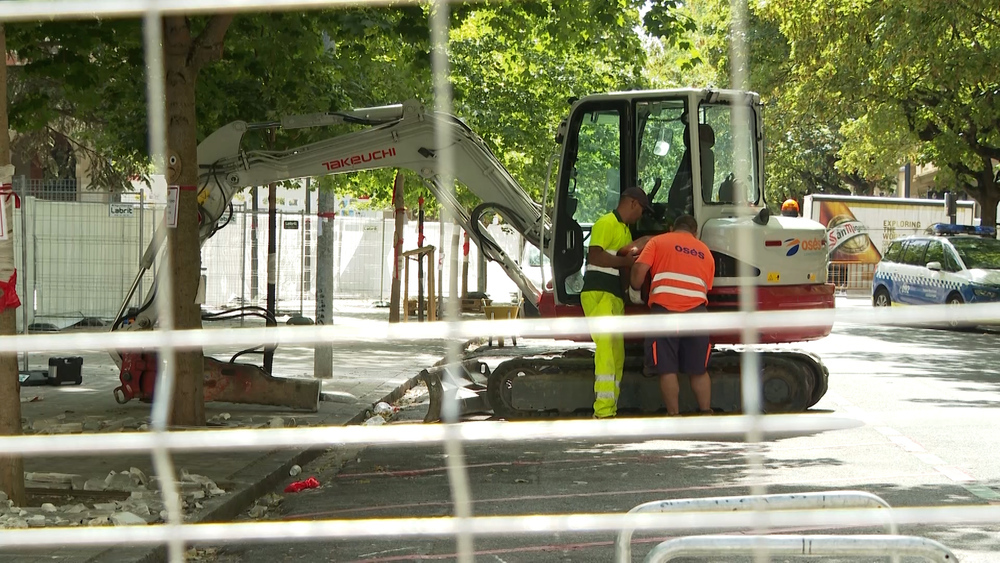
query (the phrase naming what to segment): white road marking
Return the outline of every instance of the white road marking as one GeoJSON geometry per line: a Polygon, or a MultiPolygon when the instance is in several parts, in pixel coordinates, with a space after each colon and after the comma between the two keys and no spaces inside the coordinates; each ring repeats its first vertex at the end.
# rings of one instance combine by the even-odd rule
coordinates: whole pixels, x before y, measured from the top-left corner
{"type": "Polygon", "coordinates": [[[976,497],[989,501],[995,501],[1000,500],[1000,493],[984,485],[976,484],[975,478],[957,467],[950,465],[937,455],[930,453],[918,443],[907,437],[897,430],[884,424],[876,415],[858,407],[845,398],[833,392],[828,392],[827,397],[831,399],[842,409],[849,414],[857,417],[873,427],[875,431],[884,436],[891,442],[953,482],[961,486],[976,497]]]}

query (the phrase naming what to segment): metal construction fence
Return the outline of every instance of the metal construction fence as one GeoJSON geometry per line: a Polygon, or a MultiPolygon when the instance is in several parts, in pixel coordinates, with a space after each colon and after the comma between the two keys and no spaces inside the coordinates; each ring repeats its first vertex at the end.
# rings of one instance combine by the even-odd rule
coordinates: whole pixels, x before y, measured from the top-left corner
{"type": "MultiPolygon", "coordinates": [[[[475,561],[473,538],[670,530],[681,536],[702,530],[753,531],[751,536],[707,536],[674,539],[654,548],[648,560],[665,561],[677,555],[741,555],[768,562],[770,555],[818,554],[887,556],[887,552],[953,562],[948,548],[922,538],[849,536],[758,536],[786,527],[829,529],[885,525],[887,509],[853,506],[831,510],[816,502],[800,508],[755,504],[747,510],[704,511],[695,506],[648,512],[591,512],[483,516],[475,512],[463,447],[476,443],[529,443],[581,440],[704,440],[706,436],[758,445],[765,437],[796,432],[806,435],[854,427],[864,415],[858,412],[763,415],[759,351],[750,346],[741,358],[741,414],[725,416],[511,422],[492,420],[467,424],[458,421],[456,400],[447,400],[442,424],[172,430],[169,416],[176,378],[175,362],[162,360],[148,428],[137,432],[91,432],[69,435],[0,436],[0,456],[93,456],[139,453],[151,455],[164,510],[163,524],[45,529],[0,529],[0,546],[5,547],[165,546],[170,563],[184,562],[191,544],[418,538],[454,538],[457,561],[475,561]],[[192,523],[185,520],[173,456],[180,452],[218,456],[227,452],[410,444],[440,445],[450,496],[446,517],[352,518],[340,514],[308,521],[275,520],[192,523]]],[[[755,312],[756,300],[748,299],[739,311],[706,314],[609,316],[594,324],[580,318],[461,321],[453,294],[444,322],[346,326],[299,326],[193,331],[173,330],[167,314],[159,330],[16,335],[0,338],[0,354],[52,351],[156,349],[163,359],[184,348],[256,346],[265,341],[316,348],[361,337],[392,343],[438,339],[448,342],[448,365],[461,364],[460,343],[492,333],[544,338],[592,332],[639,337],[670,331],[674,334],[739,333],[744,343],[753,343],[763,330],[811,327],[827,322],[880,325],[956,320],[988,321],[1000,318],[1000,303],[979,308],[932,306],[920,309],[786,310],[755,312]]],[[[155,207],[110,200],[67,201],[68,195],[46,200],[25,190],[15,229],[23,243],[17,251],[27,305],[34,317],[67,318],[113,314],[136,272],[135,266],[162,214],[155,207]]],[[[155,162],[167,162],[162,17],[191,13],[370,6],[369,2],[298,0],[168,0],[40,1],[0,2],[0,21],[45,21],[53,19],[142,17],[148,81],[150,152],[155,162]]],[[[235,208],[230,224],[204,246],[207,305],[215,307],[261,299],[266,280],[267,230],[265,218],[235,208]]],[[[338,294],[375,300],[387,295],[392,228],[387,220],[337,217],[334,269],[338,294]]],[[[307,308],[318,225],[301,212],[279,216],[277,284],[282,305],[307,308]]],[[[970,502],[952,494],[942,505],[893,508],[892,521],[898,525],[950,526],[955,542],[1000,523],[1000,505],[970,502]]],[[[436,110],[451,110],[447,53],[449,3],[441,1],[429,8],[436,110]]],[[[732,49],[733,86],[746,86],[746,46],[736,43],[732,49]]],[[[435,156],[442,165],[441,178],[454,178],[448,133],[439,132],[443,140],[435,156]]],[[[764,472],[764,458],[752,446],[738,463],[751,475],[764,472]]],[[[429,223],[425,231],[428,245],[451,236],[451,225],[436,231],[429,223]]],[[[753,256],[752,237],[742,235],[736,243],[741,256],[753,256]]],[[[409,223],[405,248],[415,247],[415,224],[409,223]]],[[[747,230],[752,229],[749,206],[739,206],[747,230]]],[[[736,42],[749,35],[744,27],[729,34],[736,42]]],[[[446,269],[438,279],[454,279],[458,272],[446,269]]],[[[749,296],[753,289],[747,276],[741,295],[749,296]]],[[[745,24],[745,18],[733,16],[735,28],[745,24]]],[[[751,139],[748,126],[738,133],[751,139]]],[[[460,257],[446,254],[445,264],[460,257]]]]}
{"type": "MultiPolygon", "coordinates": [[[[65,190],[49,193],[41,182],[18,181],[13,183],[21,201],[14,218],[16,267],[24,308],[18,317],[19,328],[26,322],[37,327],[68,325],[89,317],[110,320],[115,315],[136,274],[140,260],[162,215],[163,205],[140,201],[136,194],[84,191],[71,200],[65,190]]],[[[269,220],[267,210],[254,212],[235,205],[230,219],[202,248],[202,273],[205,277],[205,306],[210,309],[223,309],[241,304],[264,305],[267,293],[269,220]]],[[[394,220],[380,217],[337,216],[333,222],[333,245],[334,299],[388,300],[392,281],[394,220]]],[[[305,212],[277,212],[275,272],[278,313],[314,314],[319,221],[305,212]]],[[[497,224],[487,228],[508,254],[519,256],[522,241],[516,232],[497,224]]],[[[516,288],[495,265],[487,277],[487,291],[505,301],[516,288]]],[[[442,242],[441,223],[427,220],[424,226],[424,245],[439,246],[442,242]]],[[[476,291],[479,271],[478,249],[471,244],[468,275],[468,290],[476,291]]],[[[405,221],[403,250],[417,247],[418,221],[405,221]]],[[[155,268],[145,277],[131,305],[138,306],[156,274],[155,268]]],[[[450,280],[450,262],[439,252],[437,280],[450,280]]],[[[458,227],[444,223],[443,242],[449,246],[458,227]]],[[[410,272],[410,295],[416,295],[417,274],[410,272]]],[[[448,283],[441,283],[442,295],[448,295],[448,283]]]]}

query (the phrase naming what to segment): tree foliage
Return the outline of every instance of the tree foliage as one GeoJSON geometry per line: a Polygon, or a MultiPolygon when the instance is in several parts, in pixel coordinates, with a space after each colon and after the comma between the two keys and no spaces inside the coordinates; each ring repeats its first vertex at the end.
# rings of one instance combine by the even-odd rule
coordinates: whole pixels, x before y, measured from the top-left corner
{"type": "Polygon", "coordinates": [[[861,2],[846,0],[790,0],[760,4],[760,15],[777,25],[790,44],[789,70],[797,95],[819,114],[842,124],[841,132],[849,149],[842,152],[845,162],[863,173],[878,173],[901,156],[911,155],[920,163],[933,163],[954,173],[956,190],[969,192],[983,207],[983,223],[993,223],[1000,194],[995,160],[1000,159],[1000,66],[1000,4],[985,0],[958,0],[951,2],[924,0],[861,2]]]}

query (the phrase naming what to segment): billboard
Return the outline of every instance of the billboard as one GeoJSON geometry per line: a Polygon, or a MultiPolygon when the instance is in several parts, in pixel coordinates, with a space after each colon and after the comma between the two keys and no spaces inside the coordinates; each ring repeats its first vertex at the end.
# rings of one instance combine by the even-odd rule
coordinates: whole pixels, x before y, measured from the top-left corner
{"type": "MultiPolygon", "coordinates": [[[[890,243],[897,238],[910,235],[923,234],[926,228],[933,223],[949,222],[943,201],[937,200],[842,196],[809,195],[805,197],[804,215],[826,226],[831,261],[877,263],[890,243]]],[[[974,204],[970,201],[959,201],[957,208],[957,223],[971,225],[973,221],[974,204]]]]}

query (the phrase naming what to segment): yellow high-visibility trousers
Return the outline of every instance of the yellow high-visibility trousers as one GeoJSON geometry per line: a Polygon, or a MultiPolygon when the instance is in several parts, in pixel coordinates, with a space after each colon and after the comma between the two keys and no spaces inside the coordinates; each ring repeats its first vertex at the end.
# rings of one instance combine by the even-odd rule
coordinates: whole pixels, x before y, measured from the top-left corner
{"type": "MultiPolygon", "coordinates": [[[[595,358],[595,391],[594,414],[599,418],[615,416],[617,412],[617,405],[624,364],[624,343],[622,334],[592,334],[592,339],[596,345],[595,358]]],[[[586,291],[581,294],[581,302],[586,317],[619,316],[624,315],[624,303],[622,299],[610,293],[602,291],[586,291]]]]}

